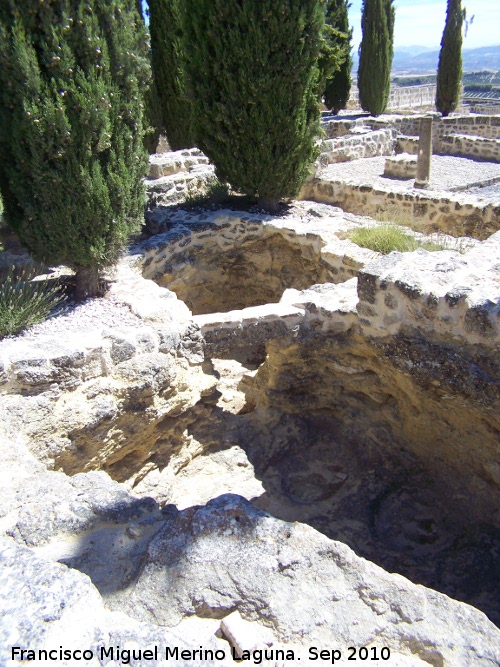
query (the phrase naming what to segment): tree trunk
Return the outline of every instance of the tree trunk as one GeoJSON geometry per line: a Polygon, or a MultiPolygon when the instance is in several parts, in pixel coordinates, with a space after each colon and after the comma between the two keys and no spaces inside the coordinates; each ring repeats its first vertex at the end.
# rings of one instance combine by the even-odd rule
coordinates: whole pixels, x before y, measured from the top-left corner
{"type": "Polygon", "coordinates": [[[268,197],[259,197],[258,202],[258,206],[264,209],[270,213],[276,215],[279,211],[279,203],[277,199],[268,197]]]}
{"type": "Polygon", "coordinates": [[[94,297],[98,295],[99,287],[99,271],[97,267],[93,266],[78,266],[75,268],[76,276],[76,280],[75,297],[77,301],[82,301],[89,297],[94,297]]]}

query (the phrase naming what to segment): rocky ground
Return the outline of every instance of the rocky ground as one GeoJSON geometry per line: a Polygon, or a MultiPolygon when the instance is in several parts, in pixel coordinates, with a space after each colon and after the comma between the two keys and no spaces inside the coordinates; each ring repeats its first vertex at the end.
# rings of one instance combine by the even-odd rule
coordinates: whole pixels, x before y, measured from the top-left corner
{"type": "Polygon", "coordinates": [[[314,649],[329,651],[328,663],[347,664],[349,654],[364,663],[363,648],[392,665],[497,665],[500,661],[500,632],[479,608],[495,619],[498,534],[498,371],[495,353],[499,341],[495,272],[499,240],[472,244],[470,257],[453,252],[414,255],[415,271],[402,255],[386,261],[343,238],[343,231],[361,220],[328,206],[301,202],[280,218],[230,212],[181,213],[156,221],[163,233],[136,246],[119,266],[106,299],[83,304],[17,338],[1,341],[1,564],[2,662],[13,665],[11,648],[84,648],[93,653],[87,664],[108,664],[110,646],[146,650],[162,647],[158,656],[135,658],[136,665],[173,664],[164,647],[221,651],[216,661],[185,653],[174,664],[233,664],[231,650],[270,650],[266,665],[317,664],[314,649]],[[199,313],[196,317],[167,286],[190,293],[199,313]],[[217,253],[219,282],[207,270],[217,253]],[[485,289],[491,304],[477,307],[485,289]],[[485,282],[475,277],[480,261],[485,282]],[[237,281],[231,281],[232,266],[238,266],[237,281]],[[268,238],[267,253],[256,252],[268,238]]]}

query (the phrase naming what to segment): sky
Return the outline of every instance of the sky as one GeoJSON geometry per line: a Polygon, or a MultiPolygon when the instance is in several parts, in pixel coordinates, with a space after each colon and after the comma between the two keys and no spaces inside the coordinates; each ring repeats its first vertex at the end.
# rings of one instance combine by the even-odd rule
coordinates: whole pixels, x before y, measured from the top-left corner
{"type": "MultiPolygon", "coordinates": [[[[447,0],[395,0],[396,15],[394,43],[396,47],[418,45],[439,49],[445,22],[447,0]]],[[[464,0],[463,5],[466,9],[468,19],[474,16],[473,22],[469,27],[467,36],[463,43],[463,48],[475,48],[500,44],[500,0],[464,0]]],[[[353,48],[357,50],[361,37],[361,0],[350,0],[351,4],[349,11],[350,24],[353,29],[353,48]]]]}

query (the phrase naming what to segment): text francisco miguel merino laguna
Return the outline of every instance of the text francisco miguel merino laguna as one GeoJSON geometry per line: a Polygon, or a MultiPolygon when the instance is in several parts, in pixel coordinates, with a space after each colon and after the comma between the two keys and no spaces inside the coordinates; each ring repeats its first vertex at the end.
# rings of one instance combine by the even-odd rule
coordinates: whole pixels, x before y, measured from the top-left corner
{"type": "MultiPolygon", "coordinates": [[[[223,661],[226,657],[226,651],[222,649],[213,650],[201,648],[193,650],[171,646],[160,647],[156,645],[146,649],[137,648],[131,649],[123,649],[117,646],[106,647],[101,645],[95,649],[66,649],[61,646],[56,649],[35,649],[12,646],[11,651],[11,660],[26,661],[34,660],[52,662],[67,660],[90,661],[96,658],[101,661],[107,660],[119,662],[126,665],[133,661],[181,660],[190,661],[202,660],[207,661],[223,661]]],[[[265,660],[295,660],[295,652],[290,649],[266,648],[244,651],[239,656],[231,646],[230,658],[244,660],[251,660],[254,664],[259,665],[265,660]]],[[[308,649],[308,659],[312,661],[316,660],[327,661],[333,664],[342,657],[342,652],[338,649],[319,649],[313,646],[308,649]]],[[[380,653],[380,658],[384,661],[390,658],[390,650],[385,646],[380,653]]],[[[356,652],[356,648],[350,648],[350,652],[356,652]]],[[[372,647],[371,651],[378,650],[372,647]]]]}

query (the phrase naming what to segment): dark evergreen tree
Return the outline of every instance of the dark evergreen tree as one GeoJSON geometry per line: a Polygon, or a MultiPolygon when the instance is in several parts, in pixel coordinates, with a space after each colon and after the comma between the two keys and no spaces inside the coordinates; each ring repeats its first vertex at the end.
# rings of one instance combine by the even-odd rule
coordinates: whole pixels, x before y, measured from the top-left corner
{"type": "Polygon", "coordinates": [[[461,6],[461,0],[448,0],[446,21],[441,43],[437,75],[436,108],[444,117],[456,109],[459,101],[462,75],[462,29],[464,18],[464,11],[461,6]]]}
{"type": "Polygon", "coordinates": [[[143,219],[144,195],[143,179],[147,166],[147,154],[144,145],[142,93],[150,78],[146,29],[137,11],[136,0],[52,0],[48,3],[37,0],[2,0],[0,6],[0,188],[4,201],[6,218],[34,257],[46,263],[63,263],[76,270],[77,298],[97,294],[99,271],[115,262],[131,233],[139,228],[143,219]]]}
{"type": "Polygon", "coordinates": [[[345,41],[348,35],[340,31],[337,25],[338,14],[337,5],[341,4],[342,0],[326,0],[325,11],[325,19],[322,34],[322,39],[318,61],[319,73],[318,88],[320,96],[322,97],[327,83],[340,68],[341,64],[345,61],[348,52],[345,43],[345,41]]]}
{"type": "Polygon", "coordinates": [[[185,84],[185,64],[182,19],[182,12],[184,5],[184,0],[149,0],[150,26],[153,77],[155,82],[158,97],[162,129],[166,134],[170,146],[173,150],[194,147],[192,129],[192,104],[186,95],[185,84]]]}
{"type": "Polygon", "coordinates": [[[348,8],[350,6],[347,0],[327,0],[325,24],[330,26],[334,32],[333,36],[341,55],[340,62],[331,75],[327,77],[323,90],[325,105],[336,114],[342,109],[346,108],[349,97],[351,85],[351,70],[352,66],[351,49],[352,30],[349,29],[348,8]]]}
{"type": "Polygon", "coordinates": [[[186,0],[185,25],[188,80],[194,104],[194,124],[196,145],[203,150],[215,165],[218,178],[247,195],[259,197],[260,204],[270,210],[276,210],[279,199],[296,195],[308,173],[308,167],[318,154],[317,138],[319,134],[318,57],[324,20],[324,2],[320,0],[243,0],[234,3],[223,0],[186,0]]]}
{"type": "Polygon", "coordinates": [[[362,40],[359,53],[358,79],[359,99],[362,109],[376,116],[381,114],[386,109],[390,92],[390,79],[393,55],[393,42],[395,15],[393,0],[363,0],[362,17],[362,40]]]}

